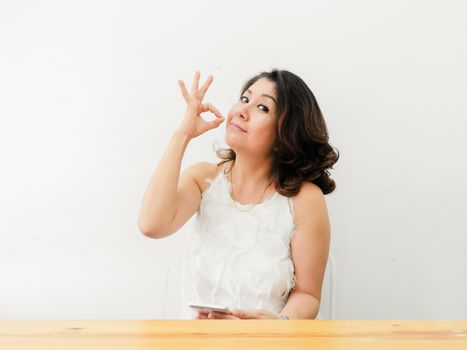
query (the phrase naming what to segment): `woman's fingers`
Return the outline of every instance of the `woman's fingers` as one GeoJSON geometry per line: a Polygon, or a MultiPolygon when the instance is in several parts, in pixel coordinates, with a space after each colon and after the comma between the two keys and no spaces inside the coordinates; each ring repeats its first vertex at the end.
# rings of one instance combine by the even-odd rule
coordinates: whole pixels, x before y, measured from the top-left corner
{"type": "Polygon", "coordinates": [[[182,94],[187,104],[187,108],[184,119],[181,124],[180,128],[184,129],[190,137],[196,137],[210,129],[218,127],[225,119],[220,111],[210,103],[202,103],[204,96],[213,80],[213,76],[210,74],[200,89],[198,88],[200,77],[199,71],[195,71],[195,74],[191,89],[191,92],[188,91],[183,80],[179,79],[178,82],[182,94]],[[200,115],[204,112],[210,112],[216,116],[215,120],[209,121],[204,120],[200,115]]]}
{"type": "Polygon", "coordinates": [[[205,95],[205,94],[213,80],[213,76],[211,75],[209,75],[207,79],[199,91],[199,100],[202,101],[205,95]]]}
{"type": "Polygon", "coordinates": [[[192,95],[196,96],[196,95],[198,91],[198,85],[199,83],[200,75],[199,71],[195,71],[194,78],[192,85],[191,91],[192,95]]]}
{"type": "Polygon", "coordinates": [[[239,318],[234,316],[230,313],[224,313],[212,311],[208,316],[208,319],[237,319],[239,318]]]}
{"type": "Polygon", "coordinates": [[[197,319],[238,319],[238,318],[232,315],[230,314],[232,313],[222,313],[213,311],[209,312],[205,312],[198,310],[197,319]]]}
{"type": "Polygon", "coordinates": [[[202,101],[209,87],[213,80],[213,76],[209,75],[203,86],[199,89],[198,88],[199,83],[200,75],[199,71],[196,71],[195,74],[191,89],[191,94],[187,90],[183,80],[179,79],[178,81],[182,94],[184,98],[188,104],[192,97],[202,101]]]}
{"type": "Polygon", "coordinates": [[[223,117],[221,113],[215,106],[210,103],[204,103],[206,104],[202,104],[202,112],[211,112],[216,115],[216,117],[220,118],[224,118],[223,117]]]}
{"type": "Polygon", "coordinates": [[[198,311],[197,318],[198,319],[208,319],[208,313],[206,313],[198,311]]]}
{"type": "Polygon", "coordinates": [[[207,104],[202,104],[202,112],[211,112],[216,115],[216,119],[210,121],[206,121],[202,118],[200,117],[203,130],[203,132],[207,131],[207,130],[215,128],[219,126],[225,119],[222,115],[219,110],[210,103],[205,103],[207,104]]]}
{"type": "Polygon", "coordinates": [[[190,97],[188,92],[183,81],[184,80],[178,80],[179,85],[184,99],[185,99],[186,103],[189,103],[189,97],[190,97]]]}

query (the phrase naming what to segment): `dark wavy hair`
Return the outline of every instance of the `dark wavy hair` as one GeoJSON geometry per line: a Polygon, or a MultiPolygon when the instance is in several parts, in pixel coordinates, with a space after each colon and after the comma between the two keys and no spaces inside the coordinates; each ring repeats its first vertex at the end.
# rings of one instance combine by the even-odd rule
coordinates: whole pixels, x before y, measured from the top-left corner
{"type": "MultiPolygon", "coordinates": [[[[301,78],[287,70],[272,69],[269,73],[265,71],[248,79],[242,87],[240,96],[259,79],[266,78],[275,84],[277,96],[277,117],[275,127],[276,135],[274,144],[271,150],[272,165],[269,172],[269,178],[273,180],[277,192],[288,197],[295,196],[300,190],[302,183],[306,181],[314,183],[322,190],[323,194],[328,194],[334,191],[336,186],[335,181],[331,179],[328,169],[332,168],[339,158],[339,153],[330,145],[327,127],[321,111],[315,97],[310,89],[301,78]]],[[[235,162],[236,154],[232,148],[222,148],[218,149],[214,147],[216,154],[221,159],[217,166],[229,161],[235,162]]]]}

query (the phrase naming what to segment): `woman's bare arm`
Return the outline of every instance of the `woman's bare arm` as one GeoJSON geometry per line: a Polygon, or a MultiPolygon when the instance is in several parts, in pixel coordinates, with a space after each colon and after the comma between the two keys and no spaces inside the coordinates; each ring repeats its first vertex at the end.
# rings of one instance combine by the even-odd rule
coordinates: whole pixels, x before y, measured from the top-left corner
{"type": "Polygon", "coordinates": [[[190,167],[180,178],[180,168],[184,153],[190,140],[211,129],[218,127],[224,120],[219,110],[210,103],[203,103],[202,101],[209,86],[214,79],[211,74],[201,88],[198,88],[200,73],[196,71],[190,93],[186,88],[182,79],[178,81],[183,97],[187,104],[187,110],[180,126],[171,136],[170,142],[161,159],[149,184],[141,205],[138,221],[139,230],[149,237],[158,238],[164,237],[171,233],[188,219],[199,205],[200,197],[200,191],[195,181],[198,172],[202,171],[203,165],[190,167]],[[211,121],[205,121],[200,114],[205,112],[210,112],[217,117],[211,121]]]}
{"type": "Polygon", "coordinates": [[[183,158],[184,153],[190,140],[189,136],[181,130],[176,130],[172,135],[169,144],[162,157],[151,179],[141,204],[138,221],[138,225],[141,232],[148,236],[156,238],[165,232],[175,215],[177,207],[177,190],[180,174],[181,163],[183,158]]]}

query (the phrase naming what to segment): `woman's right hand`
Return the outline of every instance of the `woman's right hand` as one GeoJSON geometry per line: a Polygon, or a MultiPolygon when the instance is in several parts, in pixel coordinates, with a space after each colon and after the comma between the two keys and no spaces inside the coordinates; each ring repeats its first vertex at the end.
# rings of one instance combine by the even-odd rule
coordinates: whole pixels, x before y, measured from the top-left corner
{"type": "Polygon", "coordinates": [[[187,109],[183,120],[179,128],[191,138],[197,137],[208,130],[218,127],[225,119],[221,114],[219,110],[210,103],[201,103],[209,86],[213,80],[213,76],[211,74],[200,89],[198,87],[200,76],[200,72],[196,70],[190,94],[187,90],[183,81],[184,80],[178,80],[179,85],[183,96],[187,104],[187,109]],[[200,114],[208,111],[212,113],[216,116],[216,119],[209,121],[203,119],[200,114]]]}
{"type": "Polygon", "coordinates": [[[201,311],[202,310],[197,310],[197,315],[196,319],[208,319],[209,312],[201,311]]]}

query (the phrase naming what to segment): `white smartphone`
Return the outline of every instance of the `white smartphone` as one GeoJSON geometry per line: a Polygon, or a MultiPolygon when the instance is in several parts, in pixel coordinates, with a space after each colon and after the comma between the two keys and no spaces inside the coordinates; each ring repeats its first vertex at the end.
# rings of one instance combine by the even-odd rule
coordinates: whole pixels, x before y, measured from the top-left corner
{"type": "Polygon", "coordinates": [[[230,311],[226,306],[210,304],[200,303],[195,303],[191,302],[187,305],[193,309],[199,310],[208,313],[212,311],[220,312],[225,313],[229,313],[230,311]]]}

